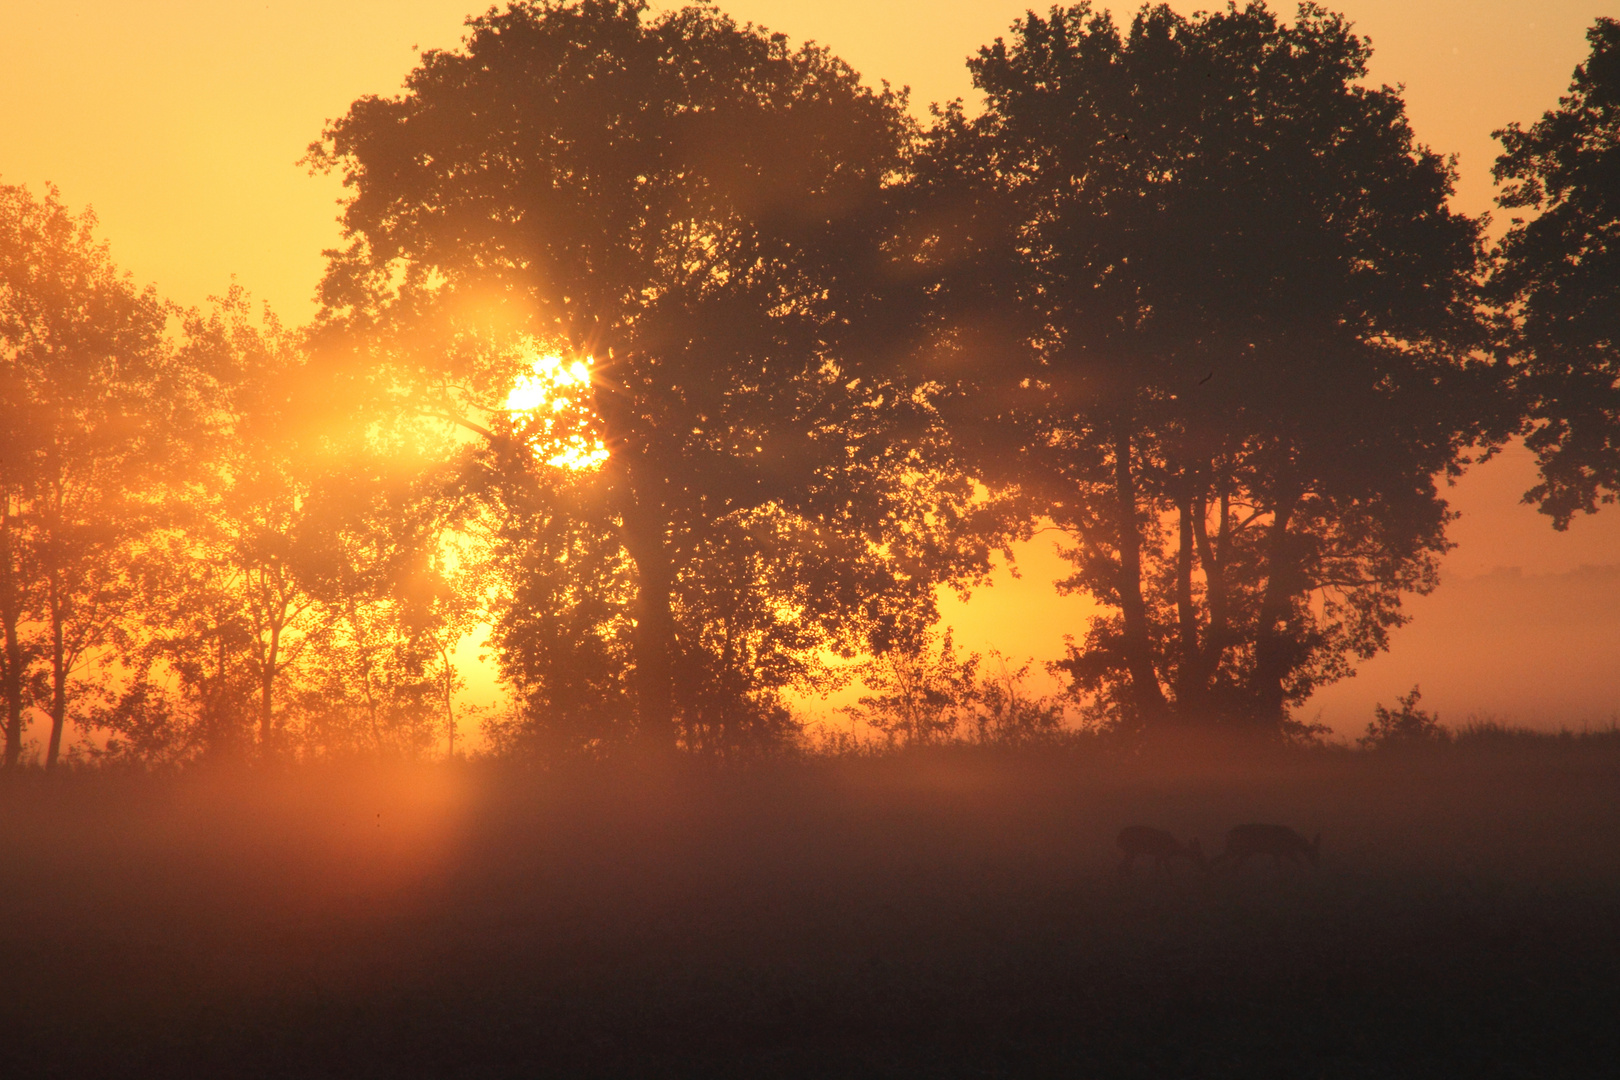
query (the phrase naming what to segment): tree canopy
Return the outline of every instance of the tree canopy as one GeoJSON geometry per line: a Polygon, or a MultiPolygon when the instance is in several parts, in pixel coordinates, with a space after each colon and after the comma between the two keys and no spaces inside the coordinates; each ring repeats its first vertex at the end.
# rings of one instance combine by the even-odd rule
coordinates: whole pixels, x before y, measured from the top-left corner
{"type": "Polygon", "coordinates": [[[140,290],[112,264],[105,247],[93,238],[94,215],[69,213],[52,190],[41,200],[22,188],[0,184],[0,627],[5,639],[0,682],[5,700],[5,765],[16,765],[21,748],[23,710],[40,704],[51,718],[46,764],[55,763],[73,700],[94,692],[96,660],[124,633],[133,598],[127,541],[153,513],[183,432],[191,388],[175,372],[163,332],[167,311],[152,289],[140,290]]]}
{"type": "Polygon", "coordinates": [[[1494,432],[1493,370],[1470,359],[1483,338],[1473,307],[1479,224],[1447,208],[1454,173],[1445,161],[1415,142],[1396,90],[1363,87],[1369,48],[1340,17],[1308,4],[1286,25],[1260,4],[1183,18],[1165,6],[1143,8],[1124,31],[1087,3],[1027,17],[969,64],[988,107],[973,119],[957,108],[943,114],[920,177],[915,224],[942,274],[941,364],[959,378],[955,423],[975,441],[988,474],[1023,490],[1074,539],[1072,587],[1092,592],[1116,610],[1096,623],[1067,665],[1077,684],[1138,719],[1211,716],[1276,725],[1317,686],[1349,673],[1348,657],[1372,655],[1401,621],[1400,594],[1432,588],[1448,512],[1433,482],[1462,468],[1468,446],[1494,432]]]}
{"type": "Polygon", "coordinates": [[[69,754],[138,762],[452,752],[465,722],[456,648],[483,624],[512,708],[483,719],[494,752],[550,758],[644,750],[738,756],[796,745],[802,722],[791,697],[865,681],[851,716],[889,742],[1046,740],[1074,715],[1131,729],[1194,722],[1287,736],[1309,733],[1297,706],[1389,645],[1410,596],[1434,589],[1451,519],[1443,485],[1519,431],[1543,466],[1533,499],[1560,527],[1617,494],[1614,189],[1619,23],[1599,19],[1569,95],[1533,126],[1502,131],[1501,205],[1523,211],[1487,264],[1482,221],[1451,210],[1455,165],[1417,141],[1398,89],[1367,83],[1370,47],[1340,15],[1303,3],[1289,22],[1259,2],[1191,15],[1148,4],[1123,25],[1087,2],[1026,15],[968,63],[985,108],[948,104],[921,126],[900,91],[868,84],[833,54],[698,6],[658,12],[640,0],[522,0],[470,19],[459,47],[425,52],[397,95],[360,97],[309,148],[307,164],[343,177],[342,244],[328,253],[316,320],[288,329],[234,285],[196,311],[166,303],[116,270],[88,214],[0,185],[0,690],[8,767],[35,754],[26,721],[49,719],[44,762],[69,754]],[[1012,537],[1059,530],[1073,571],[1056,588],[1094,595],[1104,613],[1070,635],[1065,702],[1028,693],[1018,664],[960,655],[935,603],[941,588],[974,588],[1012,537]],[[64,751],[72,725],[103,734],[64,751]]]}
{"type": "Polygon", "coordinates": [[[343,216],[349,244],[333,256],[324,291],[328,322],[349,338],[384,335],[409,371],[395,376],[410,407],[452,418],[489,438],[485,463],[509,489],[491,503],[512,565],[543,576],[516,588],[502,634],[508,672],[551,716],[587,684],[595,703],[574,708],[611,713],[633,689],[640,734],[654,744],[744,742],[780,715],[774,694],[813,675],[819,655],[879,645],[931,620],[934,583],[983,562],[982,545],[956,549],[972,488],[933,463],[926,405],[900,379],[909,305],[904,277],[891,271],[888,188],[902,167],[912,128],[895,93],[872,90],[830,52],[737,24],[707,7],[651,16],[641,2],[520,3],[474,20],[463,49],[426,54],[398,99],[363,98],[311,150],[312,161],[342,171],[353,194],[343,216]],[[590,377],[566,398],[579,420],[567,434],[606,458],[596,476],[565,476],[509,448],[539,446],[543,464],[564,434],[556,415],[503,409],[503,397],[536,357],[590,377]]]}
{"type": "Polygon", "coordinates": [[[1533,218],[1515,217],[1500,245],[1491,287],[1508,320],[1509,352],[1517,363],[1533,428],[1526,439],[1540,465],[1540,482],[1525,495],[1564,530],[1576,513],[1591,513],[1620,494],[1620,21],[1602,17],[1586,32],[1592,53],[1575,71],[1568,93],[1527,130],[1515,122],[1495,133],[1504,148],[1494,167],[1501,206],[1512,211],[1535,211],[1533,218]]]}

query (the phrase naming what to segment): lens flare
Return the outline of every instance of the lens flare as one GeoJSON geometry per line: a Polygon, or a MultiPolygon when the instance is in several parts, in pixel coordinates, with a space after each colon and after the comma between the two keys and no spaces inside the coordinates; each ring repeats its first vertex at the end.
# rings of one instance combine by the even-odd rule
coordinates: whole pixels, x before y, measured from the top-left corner
{"type": "Polygon", "coordinates": [[[504,406],[532,449],[550,466],[578,470],[597,469],[610,456],[603,440],[591,430],[594,418],[586,394],[591,382],[591,359],[567,361],[557,355],[540,355],[533,360],[530,371],[519,378],[507,396],[504,406]]]}

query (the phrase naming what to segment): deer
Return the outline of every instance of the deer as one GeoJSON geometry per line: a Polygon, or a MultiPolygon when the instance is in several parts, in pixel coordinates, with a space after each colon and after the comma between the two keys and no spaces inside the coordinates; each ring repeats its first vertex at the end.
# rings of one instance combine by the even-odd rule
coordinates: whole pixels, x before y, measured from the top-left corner
{"type": "Polygon", "coordinates": [[[1149,856],[1153,858],[1156,872],[1168,872],[1170,859],[1179,857],[1190,859],[1201,869],[1207,869],[1208,865],[1199,840],[1194,838],[1184,847],[1167,831],[1147,826],[1131,825],[1122,829],[1116,841],[1125,857],[1118,870],[1123,877],[1129,875],[1138,856],[1149,856]]]}
{"type": "Polygon", "coordinates": [[[1277,866],[1285,860],[1298,867],[1302,855],[1313,867],[1317,866],[1321,836],[1319,832],[1311,842],[1291,828],[1279,825],[1250,823],[1236,826],[1228,832],[1225,850],[1213,860],[1211,867],[1218,867],[1234,861],[1240,867],[1253,855],[1270,855],[1277,866]]]}

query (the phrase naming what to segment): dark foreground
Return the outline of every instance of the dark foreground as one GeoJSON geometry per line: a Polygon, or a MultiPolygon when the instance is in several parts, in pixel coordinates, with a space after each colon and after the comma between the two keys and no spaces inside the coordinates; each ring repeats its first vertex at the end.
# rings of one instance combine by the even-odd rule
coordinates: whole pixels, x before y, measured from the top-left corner
{"type": "Polygon", "coordinates": [[[552,777],[466,769],[139,780],[86,776],[0,785],[0,1075],[8,1077],[1026,1077],[1561,1077],[1612,1075],[1620,1058],[1620,750],[1601,739],[1416,756],[1295,755],[1257,764],[1108,762],[1077,750],[1013,756],[964,751],[709,774],[666,770],[552,777]],[[1170,879],[1118,880],[1113,835],[1126,822],[1156,823],[1216,848],[1230,824],[1279,820],[1324,837],[1321,868],[1298,873],[1258,864],[1205,879],[1182,864],[1170,879]]]}

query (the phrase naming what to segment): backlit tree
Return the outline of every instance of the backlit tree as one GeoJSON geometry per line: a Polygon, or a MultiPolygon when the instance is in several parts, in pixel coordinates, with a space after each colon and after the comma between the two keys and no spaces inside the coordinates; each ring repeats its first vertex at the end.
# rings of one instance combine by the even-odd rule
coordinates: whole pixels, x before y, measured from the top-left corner
{"type": "MultiPolygon", "coordinates": [[[[333,256],[323,292],[332,352],[353,348],[370,394],[408,413],[446,417],[489,441],[484,466],[508,471],[500,508],[522,503],[536,533],[510,534],[517,561],[545,572],[502,629],[509,675],[561,669],[531,663],[550,648],[592,648],[631,675],[641,734],[650,744],[711,747],[777,726],[776,692],[819,650],[850,651],[927,620],[936,581],[983,557],[982,549],[951,547],[971,489],[940,480],[931,462],[924,401],[895,380],[893,361],[905,348],[910,282],[893,272],[887,196],[912,130],[896,94],[868,90],[838,59],[696,7],[652,17],[641,2],[520,3],[474,20],[462,50],[426,53],[399,98],[358,100],[311,151],[315,164],[342,171],[352,194],[343,216],[349,243],[333,256]],[[553,383],[536,408],[507,407],[515,380],[550,373],[553,383]],[[550,464],[582,475],[522,481],[522,472],[550,464]],[[593,627],[545,628],[568,611],[593,627]],[[581,542],[600,562],[563,561],[581,542]],[[628,571],[630,592],[606,582],[628,571]]],[[[605,694],[619,676],[602,671],[567,691],[553,681],[531,684],[548,708],[591,683],[605,694]]]]}
{"type": "Polygon", "coordinates": [[[1017,487],[1073,538],[1071,587],[1092,592],[1111,607],[1064,666],[1115,714],[1146,722],[1204,716],[1285,728],[1288,708],[1387,644],[1404,593],[1432,589],[1448,513],[1435,481],[1462,468],[1470,445],[1498,429],[1493,369],[1470,358],[1481,338],[1472,307],[1479,224],[1448,209],[1452,169],[1413,139],[1397,90],[1364,86],[1369,48],[1340,17],[1308,4],[1286,25],[1259,3],[1184,18],[1164,6],[1144,8],[1124,31],[1087,3],[1024,18],[969,64],[988,106],[974,119],[954,108],[941,115],[919,175],[910,229],[942,277],[935,370],[954,385],[953,424],[992,482],[1017,487]]]}

